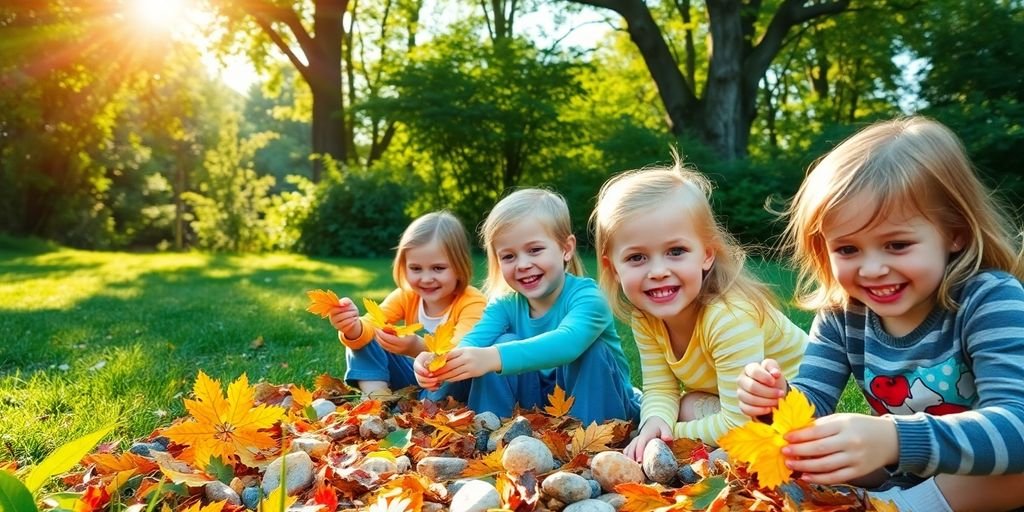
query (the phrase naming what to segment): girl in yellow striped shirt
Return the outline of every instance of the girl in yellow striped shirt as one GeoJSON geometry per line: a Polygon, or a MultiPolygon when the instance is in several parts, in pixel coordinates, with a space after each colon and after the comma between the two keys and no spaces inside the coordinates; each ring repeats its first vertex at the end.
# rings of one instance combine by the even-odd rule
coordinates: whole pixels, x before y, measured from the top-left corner
{"type": "Polygon", "coordinates": [[[777,309],[772,293],[744,267],[745,253],[715,219],[708,198],[712,185],[702,174],[684,167],[677,159],[673,166],[629,171],[613,177],[603,185],[591,218],[599,261],[599,282],[619,319],[630,322],[641,360],[643,390],[639,435],[625,448],[625,454],[638,462],[651,439],[693,438],[711,444],[732,428],[749,420],[739,409],[735,384],[745,365],[769,357],[788,361],[780,367],[796,370],[808,341],[807,335],[777,309]]]}

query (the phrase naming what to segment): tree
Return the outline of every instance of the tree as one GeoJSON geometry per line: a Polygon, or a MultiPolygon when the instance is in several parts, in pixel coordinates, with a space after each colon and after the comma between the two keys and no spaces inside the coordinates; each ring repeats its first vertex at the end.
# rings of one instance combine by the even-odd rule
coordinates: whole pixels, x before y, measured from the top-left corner
{"type": "MultiPolygon", "coordinates": [[[[568,0],[572,2],[613,10],[624,19],[628,32],[656,84],[673,133],[679,135],[687,132],[698,137],[716,150],[721,157],[731,160],[746,155],[751,127],[757,113],[758,85],[770,65],[782,48],[791,29],[801,24],[843,12],[849,7],[850,0],[825,0],[810,2],[803,0],[784,0],[769,14],[761,0],[706,0],[705,6],[708,25],[707,34],[715,51],[707,51],[707,70],[702,97],[698,97],[694,56],[698,50],[694,46],[692,32],[686,35],[687,45],[683,57],[687,72],[682,72],[678,61],[645,0],[568,0]],[[762,15],[770,19],[763,26],[762,15]]],[[[674,6],[690,31],[695,13],[688,0],[676,0],[674,6]]]]}

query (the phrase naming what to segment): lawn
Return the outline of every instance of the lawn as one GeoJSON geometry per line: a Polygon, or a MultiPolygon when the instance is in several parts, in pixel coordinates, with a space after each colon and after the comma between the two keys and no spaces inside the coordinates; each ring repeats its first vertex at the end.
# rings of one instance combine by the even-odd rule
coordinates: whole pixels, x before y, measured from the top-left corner
{"type": "MultiPolygon", "coordinates": [[[[199,369],[226,384],[245,372],[251,382],[264,380],[277,384],[293,382],[312,389],[315,376],[325,373],[340,377],[344,370],[344,352],[328,322],[306,312],[306,289],[329,288],[340,294],[381,300],[393,287],[389,259],[358,260],[317,258],[286,254],[232,256],[197,253],[161,253],[147,254],[79,251],[18,240],[0,239],[0,439],[4,444],[0,460],[36,461],[69,439],[94,430],[114,419],[120,420],[115,436],[124,445],[185,414],[182,398],[188,394],[199,369]]],[[[791,296],[792,272],[775,264],[760,263],[756,270],[778,286],[781,297],[791,296]]],[[[636,353],[628,330],[620,325],[636,384],[640,384],[636,353]]],[[[842,406],[847,410],[863,410],[863,402],[847,397],[842,406]]],[[[810,319],[806,313],[796,312],[793,317],[805,328],[810,319]]]]}

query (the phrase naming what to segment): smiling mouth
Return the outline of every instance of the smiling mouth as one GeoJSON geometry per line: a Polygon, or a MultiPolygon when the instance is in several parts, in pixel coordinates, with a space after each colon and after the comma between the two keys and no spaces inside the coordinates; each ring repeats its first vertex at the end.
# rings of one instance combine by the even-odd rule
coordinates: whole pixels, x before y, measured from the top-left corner
{"type": "Polygon", "coordinates": [[[527,286],[532,285],[536,283],[541,279],[541,275],[534,275],[536,276],[531,276],[519,279],[519,282],[527,286]]]}
{"type": "Polygon", "coordinates": [[[681,288],[678,286],[670,286],[666,287],[661,287],[645,291],[644,293],[649,297],[653,299],[661,299],[673,296],[681,288]]]}
{"type": "Polygon", "coordinates": [[[907,286],[906,283],[877,287],[864,287],[868,294],[876,297],[883,298],[890,297],[903,290],[907,286]]]}

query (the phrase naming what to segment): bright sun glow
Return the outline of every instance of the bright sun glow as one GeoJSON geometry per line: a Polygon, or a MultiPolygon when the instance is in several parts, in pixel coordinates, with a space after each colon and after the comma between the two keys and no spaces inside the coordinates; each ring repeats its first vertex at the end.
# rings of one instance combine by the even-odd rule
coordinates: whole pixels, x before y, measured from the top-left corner
{"type": "Polygon", "coordinates": [[[153,28],[158,28],[172,32],[178,25],[185,21],[188,8],[185,0],[130,0],[132,15],[143,24],[153,28]]]}

